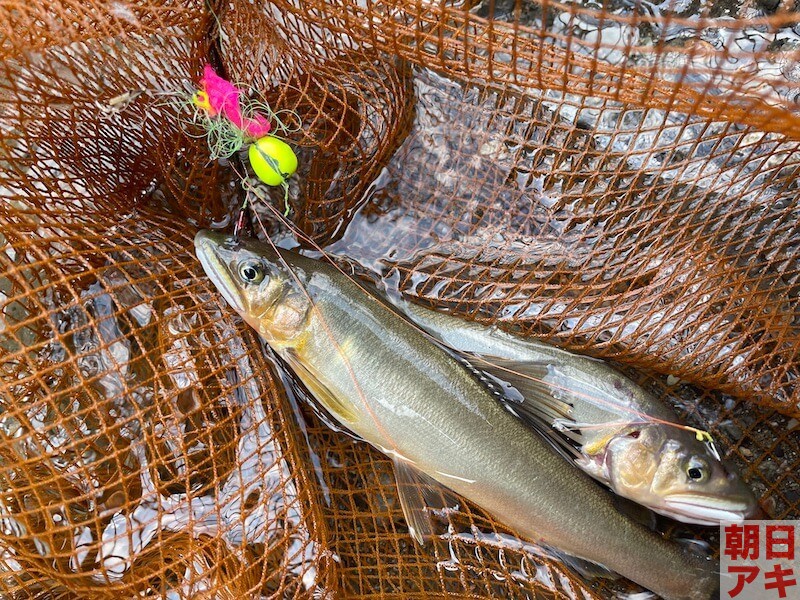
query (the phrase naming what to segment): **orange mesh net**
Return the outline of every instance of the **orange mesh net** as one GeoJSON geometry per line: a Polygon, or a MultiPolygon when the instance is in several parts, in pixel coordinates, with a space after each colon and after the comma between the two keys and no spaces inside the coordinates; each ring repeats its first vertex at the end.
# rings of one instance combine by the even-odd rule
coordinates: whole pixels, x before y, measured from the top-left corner
{"type": "MultiPolygon", "coordinates": [[[[209,161],[208,147],[181,123],[173,94],[190,92],[205,62],[301,118],[303,129],[292,137],[302,165],[288,188],[293,220],[303,232],[358,268],[377,274],[414,300],[610,360],[673,403],[690,424],[709,430],[759,496],[765,512],[776,519],[800,517],[799,293],[800,19],[791,2],[760,0],[656,3],[644,0],[568,3],[498,0],[480,2],[315,0],[146,3],[108,2],[5,3],[0,10],[0,307],[0,595],[10,598],[241,597],[607,597],[628,583],[586,581],[513,539],[502,526],[474,507],[437,517],[441,535],[424,547],[415,546],[405,526],[388,460],[368,446],[326,426],[268,359],[255,335],[223,305],[193,256],[192,237],[198,227],[225,227],[246,193],[229,164],[209,161]]],[[[261,188],[251,179],[245,187],[264,216],[264,201],[283,206],[283,192],[261,188]]]]}

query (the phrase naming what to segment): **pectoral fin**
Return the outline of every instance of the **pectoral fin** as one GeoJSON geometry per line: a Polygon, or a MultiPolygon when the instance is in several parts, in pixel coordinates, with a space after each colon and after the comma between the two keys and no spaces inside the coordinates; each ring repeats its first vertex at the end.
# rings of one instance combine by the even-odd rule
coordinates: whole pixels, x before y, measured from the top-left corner
{"type": "Polygon", "coordinates": [[[313,368],[305,364],[293,349],[287,349],[280,354],[298,377],[313,395],[323,406],[329,412],[343,423],[355,423],[356,415],[352,406],[345,400],[339,399],[327,386],[321,379],[313,368]]]}
{"type": "Polygon", "coordinates": [[[461,504],[458,496],[427,475],[423,473],[406,461],[394,459],[394,468],[400,502],[411,535],[418,544],[423,545],[431,536],[433,531],[429,513],[425,507],[436,509],[453,508],[461,504]]]}

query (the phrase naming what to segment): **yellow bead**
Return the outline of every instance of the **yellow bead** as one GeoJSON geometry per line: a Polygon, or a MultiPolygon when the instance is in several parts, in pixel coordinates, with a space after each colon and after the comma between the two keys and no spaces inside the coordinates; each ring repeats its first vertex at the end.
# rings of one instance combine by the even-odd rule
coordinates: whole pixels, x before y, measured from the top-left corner
{"type": "Polygon", "coordinates": [[[209,101],[208,95],[205,91],[199,90],[192,95],[192,101],[194,105],[203,110],[211,114],[213,111],[209,101]]]}
{"type": "Polygon", "coordinates": [[[249,147],[248,153],[251,166],[259,179],[266,184],[272,186],[282,185],[285,179],[296,171],[298,164],[297,158],[290,146],[278,138],[271,136],[266,136],[259,139],[249,147]]]}

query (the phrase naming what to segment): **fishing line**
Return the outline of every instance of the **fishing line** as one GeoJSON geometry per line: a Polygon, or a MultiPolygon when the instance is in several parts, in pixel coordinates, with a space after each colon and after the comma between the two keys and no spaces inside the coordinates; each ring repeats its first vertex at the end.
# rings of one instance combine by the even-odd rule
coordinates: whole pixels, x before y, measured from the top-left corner
{"type": "MultiPolygon", "coordinates": [[[[239,209],[238,214],[234,223],[233,237],[235,241],[239,242],[239,236],[242,228],[243,228],[247,213],[246,210],[249,204],[249,193],[246,192],[244,199],[239,209]]],[[[231,163],[230,166],[234,172],[241,181],[245,181],[245,178],[239,172],[235,164],[231,163]]]]}
{"type": "Polygon", "coordinates": [[[246,210],[248,205],[249,197],[246,195],[243,203],[239,210],[239,213],[235,222],[234,226],[233,237],[238,241],[239,236],[240,232],[243,227],[246,216],[246,210]]]}
{"type": "MultiPolygon", "coordinates": [[[[718,452],[713,444],[713,438],[709,432],[691,426],[662,419],[627,406],[577,391],[562,385],[546,381],[529,374],[519,372],[509,368],[498,365],[478,355],[470,355],[479,361],[488,366],[547,386],[551,388],[561,390],[587,400],[597,405],[616,410],[621,410],[641,418],[645,423],[656,423],[673,427],[693,433],[698,441],[710,444],[713,449],[714,454],[718,456],[718,452]]],[[[338,266],[331,256],[314,241],[291,222],[282,216],[269,201],[263,202],[268,208],[294,235],[310,244],[314,249],[321,253],[330,264],[350,280],[360,289],[371,297],[370,292],[351,276],[338,266]]],[[[429,339],[455,352],[460,353],[458,349],[440,340],[414,323],[409,321],[410,325],[429,339]]],[[[259,217],[259,223],[265,236],[269,237],[259,217]]],[[[245,183],[248,188],[258,197],[255,189],[245,183]]],[[[567,375],[569,379],[578,380],[573,376],[567,375]]],[[[596,426],[600,428],[608,425],[596,426]]]]}

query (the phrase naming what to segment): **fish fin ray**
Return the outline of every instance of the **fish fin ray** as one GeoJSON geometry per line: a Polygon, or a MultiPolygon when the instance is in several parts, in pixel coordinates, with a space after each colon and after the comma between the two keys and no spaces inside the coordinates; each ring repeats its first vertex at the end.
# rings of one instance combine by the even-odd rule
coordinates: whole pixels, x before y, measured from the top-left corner
{"type": "Polygon", "coordinates": [[[400,503],[411,535],[418,544],[423,545],[433,534],[431,519],[426,507],[437,509],[451,508],[460,504],[459,497],[441,484],[416,468],[409,462],[398,459],[393,459],[394,469],[400,503]]]}
{"type": "Polygon", "coordinates": [[[476,356],[470,362],[476,368],[490,375],[495,379],[507,383],[515,388],[523,398],[535,401],[535,405],[530,407],[528,411],[533,411],[551,424],[557,421],[572,422],[572,404],[556,397],[553,393],[553,388],[545,379],[553,365],[545,362],[522,361],[493,356],[476,356]]]}
{"type": "Polygon", "coordinates": [[[321,379],[317,373],[300,359],[295,350],[290,348],[281,353],[282,358],[287,362],[298,377],[311,393],[323,406],[327,410],[338,418],[347,423],[353,423],[357,420],[353,409],[339,399],[335,395],[321,379]]]}
{"type": "Polygon", "coordinates": [[[566,458],[575,461],[585,458],[580,449],[585,440],[581,434],[579,425],[573,420],[571,404],[554,396],[552,387],[545,381],[551,364],[543,362],[520,361],[493,356],[466,356],[471,368],[482,372],[491,377],[498,388],[503,389],[502,381],[512,386],[522,398],[513,399],[507,395],[502,395],[499,399],[508,409],[530,427],[541,434],[566,458]]]}

